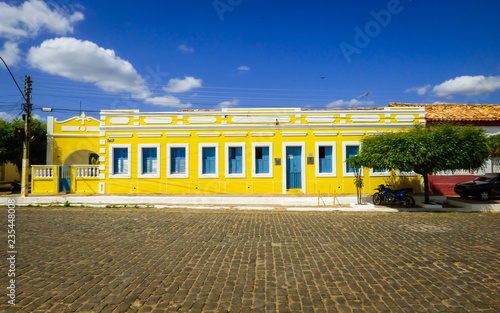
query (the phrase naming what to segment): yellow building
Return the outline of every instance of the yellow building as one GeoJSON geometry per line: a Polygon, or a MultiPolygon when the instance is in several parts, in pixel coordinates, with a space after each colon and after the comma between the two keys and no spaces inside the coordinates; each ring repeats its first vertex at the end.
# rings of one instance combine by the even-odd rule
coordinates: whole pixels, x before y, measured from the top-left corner
{"type": "MultiPolygon", "coordinates": [[[[99,120],[83,115],[60,122],[52,118],[48,118],[48,163],[55,166],[34,166],[33,193],[49,193],[64,190],[76,193],[131,194],[204,194],[208,193],[225,194],[312,194],[355,193],[354,171],[344,160],[358,153],[363,136],[390,131],[401,131],[412,127],[416,123],[425,123],[425,109],[416,107],[388,107],[372,109],[307,110],[298,108],[280,109],[248,109],[188,110],[172,112],[142,112],[138,110],[122,111],[101,111],[99,120]],[[59,176],[59,183],[53,182],[59,176]]],[[[364,169],[365,192],[371,192],[378,184],[387,183],[390,173],[385,170],[364,169]]],[[[403,182],[419,190],[419,181],[410,173],[403,173],[403,182]]]]}
{"type": "Polygon", "coordinates": [[[3,183],[7,183],[16,182],[20,181],[20,174],[18,169],[17,166],[12,163],[8,162],[7,163],[1,164],[0,167],[0,184],[3,183]]]}

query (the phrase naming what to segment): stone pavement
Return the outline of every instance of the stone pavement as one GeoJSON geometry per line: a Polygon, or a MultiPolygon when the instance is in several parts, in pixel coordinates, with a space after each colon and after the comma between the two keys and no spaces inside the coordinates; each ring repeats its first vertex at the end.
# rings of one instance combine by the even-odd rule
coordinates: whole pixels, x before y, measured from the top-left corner
{"type": "Polygon", "coordinates": [[[0,237],[4,243],[0,264],[1,312],[307,312],[500,312],[500,214],[478,213],[461,214],[406,213],[300,212],[217,210],[47,208],[19,207],[16,211],[16,247],[18,251],[16,263],[16,306],[7,304],[6,290],[7,284],[7,208],[1,208],[0,237]]]}

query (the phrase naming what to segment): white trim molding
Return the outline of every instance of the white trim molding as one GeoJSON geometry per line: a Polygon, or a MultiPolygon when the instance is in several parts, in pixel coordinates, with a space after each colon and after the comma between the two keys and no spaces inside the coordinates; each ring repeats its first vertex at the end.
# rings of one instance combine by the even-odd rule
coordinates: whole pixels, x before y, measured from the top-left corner
{"type": "Polygon", "coordinates": [[[280,132],[281,136],[285,137],[300,136],[307,136],[307,132],[280,132]]]}
{"type": "Polygon", "coordinates": [[[199,159],[198,166],[198,172],[199,178],[219,178],[219,143],[199,143],[198,158],[199,159]],[[203,174],[203,154],[202,152],[204,148],[215,148],[215,173],[213,173],[203,174]]]}
{"type": "MultiPolygon", "coordinates": [[[[109,173],[109,179],[126,178],[131,178],[131,171],[132,155],[131,157],[132,151],[131,144],[110,144],[109,147],[109,157],[108,161],[109,173]],[[114,174],[114,149],[116,148],[126,148],[127,150],[127,155],[128,159],[127,166],[127,171],[124,173],[114,174]]],[[[104,162],[105,161],[105,157],[99,157],[100,161],[104,162]]]]}
{"type": "MultiPolygon", "coordinates": [[[[354,173],[348,173],[347,170],[347,163],[345,162],[346,158],[346,147],[349,146],[358,146],[359,148],[358,152],[359,151],[361,150],[361,142],[359,141],[346,141],[342,142],[342,156],[343,176],[346,177],[354,177],[354,173]]],[[[361,168],[361,176],[363,176],[363,168],[361,168]]]]}
{"type": "Polygon", "coordinates": [[[138,178],[160,178],[161,168],[161,153],[160,144],[138,144],[138,167],[137,165],[138,171],[138,178]],[[142,152],[144,148],[156,148],[157,156],[157,166],[156,173],[148,173],[144,174],[143,171],[143,154],[142,152]]]}
{"type": "Polygon", "coordinates": [[[165,137],[189,137],[192,135],[189,133],[165,133],[165,137]]]}
{"type": "Polygon", "coordinates": [[[336,169],[337,165],[336,158],[336,142],[316,142],[315,145],[315,171],[316,177],[336,177],[336,169]],[[319,170],[319,148],[321,147],[331,147],[332,149],[332,172],[330,173],[320,173],[319,170]]]}
{"type": "Polygon", "coordinates": [[[189,144],[187,143],[185,144],[167,144],[167,178],[189,178],[189,144]],[[171,149],[173,148],[184,148],[185,150],[185,172],[183,173],[172,173],[171,170],[171,149]]]}
{"type": "Polygon", "coordinates": [[[225,177],[228,178],[245,178],[246,176],[246,151],[245,146],[246,146],[244,142],[239,142],[241,143],[226,143],[225,146],[225,177]],[[231,148],[232,147],[238,147],[242,149],[242,172],[240,173],[229,173],[229,148],[231,148]]]}
{"type": "Polygon", "coordinates": [[[272,178],[273,176],[273,167],[274,163],[273,150],[273,143],[271,142],[253,142],[252,145],[252,177],[257,178],[272,178]],[[256,173],[256,152],[255,152],[257,147],[268,147],[269,151],[269,173],[256,173]]]}

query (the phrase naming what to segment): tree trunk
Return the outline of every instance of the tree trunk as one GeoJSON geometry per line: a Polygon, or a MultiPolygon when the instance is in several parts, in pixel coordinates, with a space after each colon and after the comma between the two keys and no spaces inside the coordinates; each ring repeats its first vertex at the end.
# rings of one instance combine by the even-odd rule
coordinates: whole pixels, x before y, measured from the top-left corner
{"type": "Polygon", "coordinates": [[[425,204],[429,204],[429,200],[430,196],[429,187],[428,174],[427,172],[423,174],[424,182],[424,202],[425,204]]]}

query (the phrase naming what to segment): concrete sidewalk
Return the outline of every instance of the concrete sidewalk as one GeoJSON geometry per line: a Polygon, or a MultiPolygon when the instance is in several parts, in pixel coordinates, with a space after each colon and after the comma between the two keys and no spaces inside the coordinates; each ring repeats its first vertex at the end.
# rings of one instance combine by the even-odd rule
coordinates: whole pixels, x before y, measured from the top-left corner
{"type": "Polygon", "coordinates": [[[5,194],[0,197],[0,205],[7,205],[8,199],[14,198],[17,206],[73,206],[96,207],[136,207],[169,208],[216,209],[263,210],[310,211],[342,211],[395,212],[407,211],[416,212],[500,212],[500,203],[493,201],[485,202],[453,198],[449,200],[444,196],[432,196],[431,200],[436,205],[422,206],[423,196],[414,196],[417,203],[414,208],[406,209],[400,205],[374,206],[371,200],[371,195],[363,196],[363,205],[356,205],[356,197],[347,195],[334,197],[300,196],[288,195],[264,196],[228,195],[189,195],[169,196],[147,195],[76,195],[72,194],[50,195],[45,196],[33,195],[26,197],[5,194]]]}

